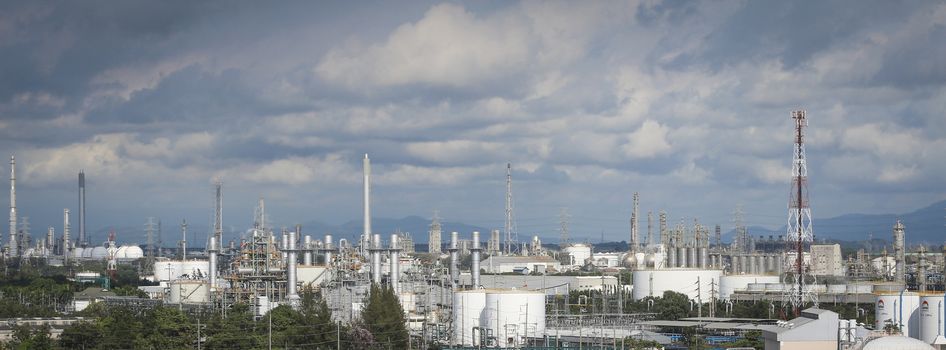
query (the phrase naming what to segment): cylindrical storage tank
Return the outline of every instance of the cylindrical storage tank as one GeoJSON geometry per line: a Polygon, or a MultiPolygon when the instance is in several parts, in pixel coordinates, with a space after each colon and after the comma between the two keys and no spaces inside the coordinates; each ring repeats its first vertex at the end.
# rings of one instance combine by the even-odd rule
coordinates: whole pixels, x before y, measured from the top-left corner
{"type": "Polygon", "coordinates": [[[483,314],[486,303],[486,294],[485,290],[470,290],[454,292],[453,305],[453,319],[454,339],[452,343],[464,346],[473,346],[473,328],[481,326],[480,321],[483,314]]]}
{"type": "Polygon", "coordinates": [[[526,338],[541,338],[545,336],[545,294],[541,292],[516,290],[489,290],[486,295],[485,307],[482,321],[487,329],[491,329],[499,347],[519,347],[525,345],[526,338]]]}
{"type": "Polygon", "coordinates": [[[154,275],[156,281],[169,281],[178,279],[185,275],[191,277],[203,275],[205,276],[209,274],[209,261],[205,260],[189,260],[185,261],[175,260],[164,260],[154,262],[154,275]]]}
{"type": "Polygon", "coordinates": [[[705,247],[701,247],[698,249],[699,253],[699,266],[697,267],[704,268],[709,268],[709,260],[708,249],[705,247]]]}
{"type": "Polygon", "coordinates": [[[633,286],[632,293],[632,299],[637,300],[650,296],[662,296],[665,291],[673,291],[687,294],[690,299],[697,300],[697,294],[696,282],[699,278],[701,284],[700,295],[704,302],[711,300],[711,291],[720,285],[721,270],[675,268],[677,269],[645,270],[634,271],[632,275],[633,286]]]}
{"type": "Polygon", "coordinates": [[[767,272],[765,266],[765,256],[761,255],[757,256],[756,257],[756,263],[757,267],[756,270],[758,274],[764,274],[767,272]]]}
{"type": "Polygon", "coordinates": [[[680,267],[685,268],[689,266],[687,259],[687,248],[685,247],[678,247],[677,250],[677,267],[680,267]]]}
{"type": "Polygon", "coordinates": [[[943,329],[946,327],[946,318],[944,318],[944,304],[946,304],[946,296],[942,293],[936,294],[925,294],[920,296],[919,317],[920,317],[919,326],[919,339],[929,344],[933,343],[937,336],[946,335],[946,330],[943,329]]]}
{"type": "Polygon", "coordinates": [[[758,289],[755,291],[760,291],[764,290],[764,286],[761,284],[770,283],[775,283],[779,282],[778,276],[748,275],[727,275],[720,277],[718,285],[719,287],[719,298],[725,300],[729,299],[732,293],[736,291],[741,291],[748,290],[748,286],[751,284],[759,284],[762,289],[758,289]]]}
{"type": "Polygon", "coordinates": [[[747,287],[747,291],[754,292],[763,292],[765,289],[765,283],[749,283],[747,287]]]}
{"type": "Polygon", "coordinates": [[[875,305],[875,329],[883,329],[888,322],[901,330],[902,334],[914,338],[919,338],[919,309],[920,299],[919,295],[914,292],[904,292],[901,294],[883,294],[877,296],[877,301],[875,305]]]}
{"type": "Polygon", "coordinates": [[[700,267],[698,261],[698,249],[695,247],[689,247],[688,249],[687,247],[688,257],[688,267],[694,268],[698,268],[700,267]]]}
{"type": "Polygon", "coordinates": [[[667,264],[664,266],[670,268],[677,267],[677,256],[674,248],[669,248],[666,255],[667,255],[667,264]]]}
{"type": "Polygon", "coordinates": [[[733,273],[734,273],[740,274],[745,273],[744,269],[743,259],[744,261],[744,256],[740,255],[737,255],[732,257],[733,265],[732,269],[733,273]]]}
{"type": "Polygon", "coordinates": [[[169,290],[167,296],[167,302],[171,304],[184,304],[205,303],[209,301],[209,285],[207,281],[199,280],[176,280],[169,283],[169,290]]]}
{"type": "Polygon", "coordinates": [[[758,256],[756,255],[751,255],[747,257],[748,263],[748,273],[751,274],[756,275],[754,274],[759,274],[759,272],[757,268],[758,264],[757,265],[758,256]]]}
{"type": "Polygon", "coordinates": [[[740,266],[741,272],[745,274],[747,273],[751,273],[749,269],[750,261],[750,257],[746,255],[742,255],[740,261],[740,266]]]}
{"type": "Polygon", "coordinates": [[[832,284],[827,286],[827,293],[832,294],[845,294],[847,290],[847,286],[843,284],[832,284]]]}
{"type": "Polygon", "coordinates": [[[564,249],[565,253],[569,255],[570,265],[583,266],[586,260],[592,257],[591,251],[591,247],[585,244],[577,243],[569,246],[564,249]]]}

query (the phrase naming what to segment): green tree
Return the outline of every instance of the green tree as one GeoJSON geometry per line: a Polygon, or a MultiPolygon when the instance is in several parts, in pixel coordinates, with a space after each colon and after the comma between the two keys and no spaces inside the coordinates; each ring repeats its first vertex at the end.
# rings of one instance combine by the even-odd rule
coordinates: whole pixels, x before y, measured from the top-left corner
{"type": "Polygon", "coordinates": [[[398,298],[391,288],[381,287],[373,284],[361,314],[361,320],[365,328],[371,335],[373,339],[372,347],[386,349],[403,349],[408,347],[409,334],[406,328],[406,320],[398,298]]]}
{"type": "Polygon", "coordinates": [[[59,344],[61,348],[68,349],[92,349],[97,348],[102,337],[102,330],[97,322],[89,322],[83,321],[75,323],[70,326],[65,328],[59,338],[59,344]]]}
{"type": "Polygon", "coordinates": [[[14,326],[12,340],[8,345],[10,349],[25,350],[44,350],[53,349],[53,342],[50,337],[50,330],[49,326],[44,326],[37,328],[33,328],[27,325],[19,325],[14,326]]]}
{"type": "Polygon", "coordinates": [[[263,333],[258,328],[258,323],[254,320],[254,316],[249,306],[242,304],[238,304],[227,310],[226,317],[216,313],[207,323],[206,332],[206,339],[203,345],[206,349],[226,349],[249,348],[260,348],[264,343],[263,333]]]}

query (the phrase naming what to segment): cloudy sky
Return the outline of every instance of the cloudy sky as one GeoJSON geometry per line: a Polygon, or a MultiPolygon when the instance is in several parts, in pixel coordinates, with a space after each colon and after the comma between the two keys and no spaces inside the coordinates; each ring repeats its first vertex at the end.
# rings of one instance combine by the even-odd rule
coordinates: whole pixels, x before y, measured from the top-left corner
{"type": "Polygon", "coordinates": [[[142,2],[132,1],[62,2],[21,1],[0,4],[0,150],[17,156],[19,209],[36,227],[61,226],[62,208],[76,208],[76,172],[85,168],[89,185],[89,228],[142,224],[149,215],[172,221],[210,222],[213,177],[225,182],[225,224],[239,228],[250,225],[256,198],[265,196],[270,218],[282,226],[312,220],[336,224],[361,217],[361,157],[369,152],[374,168],[374,214],[379,217],[428,216],[437,208],[444,219],[501,228],[504,216],[505,162],[512,162],[518,231],[557,237],[559,210],[567,206],[574,236],[625,238],[633,191],[641,192],[641,211],[667,209],[672,221],[698,216],[703,223],[730,225],[731,212],[742,203],[750,225],[783,226],[789,190],[793,109],[806,109],[810,123],[808,148],[812,207],[815,218],[851,213],[903,213],[946,198],[946,5],[941,2],[842,1],[622,2],[348,2],[142,2]]]}

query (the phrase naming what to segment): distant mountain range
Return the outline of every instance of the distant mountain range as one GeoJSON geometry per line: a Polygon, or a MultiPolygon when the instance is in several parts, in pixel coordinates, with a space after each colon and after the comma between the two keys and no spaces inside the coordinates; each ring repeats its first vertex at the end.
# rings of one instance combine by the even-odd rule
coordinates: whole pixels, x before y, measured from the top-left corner
{"type": "MultiPolygon", "coordinates": [[[[847,214],[830,218],[817,218],[813,219],[812,229],[817,242],[823,239],[841,241],[860,241],[868,239],[868,235],[872,234],[873,238],[892,242],[892,228],[899,218],[906,227],[906,241],[910,244],[929,244],[938,245],[943,244],[946,239],[946,201],[941,201],[908,213],[898,214],[847,214]]],[[[753,236],[775,236],[784,235],[787,229],[787,224],[775,230],[757,226],[748,227],[749,233],[753,236]]],[[[724,234],[724,241],[730,241],[734,234],[734,229],[724,234]]]]}
{"type": "MultiPolygon", "coordinates": [[[[911,244],[920,243],[938,245],[943,244],[946,239],[946,218],[946,199],[909,213],[897,214],[847,214],[830,218],[814,218],[813,229],[817,241],[824,239],[838,241],[862,241],[867,239],[869,233],[873,233],[873,238],[888,241],[892,241],[892,228],[897,219],[901,219],[906,227],[906,241],[911,244]]],[[[408,216],[400,219],[382,218],[373,218],[372,223],[373,231],[387,235],[397,231],[410,233],[415,243],[426,243],[430,220],[419,216],[408,216]]],[[[337,238],[355,239],[362,230],[362,220],[352,220],[340,225],[332,225],[317,221],[309,221],[302,224],[304,233],[319,237],[331,232],[337,238]]],[[[145,244],[146,240],[142,226],[127,227],[100,228],[90,234],[92,244],[103,242],[107,237],[109,230],[114,229],[118,234],[118,242],[145,244]]],[[[473,231],[480,231],[484,240],[488,238],[489,228],[457,222],[444,221],[442,241],[446,242],[449,238],[449,232],[456,231],[466,235],[473,231]]],[[[203,247],[206,243],[206,237],[210,227],[198,225],[188,225],[188,246],[196,248],[203,247]]],[[[164,247],[174,247],[181,237],[179,224],[165,225],[163,232],[164,247]]],[[[749,226],[749,233],[754,236],[779,236],[785,234],[786,226],[774,229],[757,226],[749,226]]],[[[223,240],[239,237],[243,231],[226,232],[223,240]]],[[[723,241],[730,242],[735,232],[731,230],[723,234],[723,241]]],[[[73,238],[79,233],[73,228],[73,238]]]]}

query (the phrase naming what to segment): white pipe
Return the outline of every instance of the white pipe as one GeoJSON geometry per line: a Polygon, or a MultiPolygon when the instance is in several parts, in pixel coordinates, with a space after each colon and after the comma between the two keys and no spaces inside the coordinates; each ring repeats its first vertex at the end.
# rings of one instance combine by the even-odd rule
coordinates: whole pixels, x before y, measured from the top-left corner
{"type": "Polygon", "coordinates": [[[471,272],[472,288],[477,289],[480,285],[480,233],[477,231],[475,231],[471,234],[473,239],[471,253],[471,272]]]}
{"type": "Polygon", "coordinates": [[[395,295],[399,295],[400,288],[399,287],[399,251],[398,246],[399,238],[397,234],[392,234],[390,244],[390,283],[395,295]]]}
{"type": "Polygon", "coordinates": [[[302,248],[304,252],[303,256],[304,266],[311,266],[312,264],[311,235],[304,235],[303,246],[302,248]]]}

